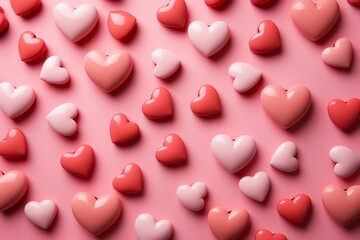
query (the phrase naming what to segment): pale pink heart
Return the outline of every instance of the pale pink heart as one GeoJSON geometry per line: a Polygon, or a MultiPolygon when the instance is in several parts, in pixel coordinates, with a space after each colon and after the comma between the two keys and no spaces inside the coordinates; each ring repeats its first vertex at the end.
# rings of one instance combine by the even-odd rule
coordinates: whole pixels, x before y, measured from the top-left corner
{"type": "Polygon", "coordinates": [[[71,41],[76,42],[82,39],[91,32],[91,30],[95,27],[98,20],[98,16],[97,9],[93,5],[89,4],[83,4],[75,8],[73,8],[71,4],[66,2],[62,2],[57,4],[54,8],[53,13],[53,18],[58,29],[71,41]]]}
{"type": "Polygon", "coordinates": [[[46,60],[43,65],[40,74],[40,79],[41,79],[48,83],[57,85],[64,84],[68,82],[70,78],[69,73],[67,69],[62,67],[62,63],[60,58],[57,56],[52,56],[47,59],[46,60]]]}
{"type": "Polygon", "coordinates": [[[239,187],[242,192],[247,196],[250,198],[259,202],[263,202],[265,200],[268,193],[270,189],[270,179],[267,173],[263,172],[259,172],[252,176],[247,176],[240,179],[239,183],[239,187]]]}
{"type": "Polygon", "coordinates": [[[251,65],[247,63],[241,62],[236,62],[232,64],[231,64],[228,70],[229,75],[234,78],[233,84],[233,88],[238,92],[240,93],[244,93],[250,90],[258,83],[262,76],[262,72],[258,69],[251,65]]]}
{"type": "Polygon", "coordinates": [[[186,185],[182,185],[177,188],[177,196],[180,202],[187,208],[192,211],[198,211],[202,210],[205,204],[204,197],[206,196],[207,192],[207,187],[205,183],[201,182],[196,182],[191,185],[192,186],[186,185]]]}
{"type": "Polygon", "coordinates": [[[331,47],[324,49],[321,56],[323,61],[327,64],[333,67],[342,68],[349,68],[351,64],[353,55],[353,48],[351,42],[346,38],[339,38],[335,43],[333,47],[331,47]]]}
{"type": "Polygon", "coordinates": [[[235,173],[247,165],[251,161],[254,156],[256,152],[256,145],[255,141],[251,136],[245,135],[238,137],[235,141],[228,136],[224,134],[219,134],[213,138],[211,144],[211,148],[213,153],[215,157],[224,168],[231,173],[235,173]]]}
{"type": "Polygon", "coordinates": [[[70,136],[74,134],[77,130],[77,124],[75,120],[74,119],[78,114],[78,110],[77,106],[73,103],[65,103],[60,105],[55,108],[46,116],[46,120],[47,120],[49,124],[55,131],[64,136],[70,136]]]}
{"type": "Polygon", "coordinates": [[[296,144],[290,141],[289,141],[282,143],[275,151],[272,156],[270,163],[271,166],[281,171],[290,173],[295,171],[298,169],[299,165],[298,159],[294,156],[297,154],[297,149],[296,144]]]}
{"type": "Polygon", "coordinates": [[[48,229],[52,223],[57,213],[57,207],[55,203],[51,200],[44,200],[40,202],[34,201],[28,202],[25,206],[24,210],[25,214],[30,221],[34,224],[41,228],[46,229],[48,229]]]}
{"type": "Polygon", "coordinates": [[[156,49],[151,53],[151,58],[153,62],[156,66],[154,68],[153,72],[154,76],[160,79],[165,79],[169,77],[175,73],[178,69],[180,66],[181,62],[179,58],[174,54],[168,50],[164,49],[156,49]]]}
{"type": "Polygon", "coordinates": [[[353,175],[359,170],[360,166],[360,155],[353,150],[347,147],[343,146],[334,146],[329,152],[329,156],[331,160],[335,163],[334,170],[335,175],[341,178],[345,178],[349,177],[353,175]]]}
{"type": "Polygon", "coordinates": [[[156,222],[152,215],[147,213],[143,213],[138,216],[135,221],[135,230],[137,237],[138,240],[169,240],[171,237],[173,233],[173,228],[171,222],[167,220],[161,220],[156,222]]]}
{"type": "Polygon", "coordinates": [[[203,22],[199,21],[193,21],[188,28],[188,35],[192,43],[204,56],[209,57],[213,55],[222,49],[226,44],[230,37],[230,30],[228,26],[225,22],[221,21],[217,21],[209,25],[203,22]]]}
{"type": "Polygon", "coordinates": [[[7,116],[11,118],[15,118],[21,115],[27,111],[31,107],[35,100],[35,93],[31,86],[23,85],[18,87],[14,87],[11,83],[7,82],[2,82],[0,85],[0,107],[7,116]]]}

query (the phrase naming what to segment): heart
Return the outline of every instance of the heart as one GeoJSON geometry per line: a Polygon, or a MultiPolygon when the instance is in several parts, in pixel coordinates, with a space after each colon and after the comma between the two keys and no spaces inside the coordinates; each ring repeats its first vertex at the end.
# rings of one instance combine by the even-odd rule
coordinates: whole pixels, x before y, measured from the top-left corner
{"type": "Polygon", "coordinates": [[[10,4],[16,15],[23,16],[30,14],[32,12],[36,9],[41,5],[41,0],[25,0],[27,1],[19,0],[10,0],[10,4]]]}
{"type": "Polygon", "coordinates": [[[124,168],[121,174],[115,177],[112,184],[113,184],[114,189],[121,193],[126,194],[134,194],[141,193],[143,189],[143,178],[141,169],[137,164],[133,163],[128,163],[124,168]]]}
{"type": "Polygon", "coordinates": [[[221,104],[218,92],[217,91],[213,86],[206,84],[201,87],[198,92],[198,97],[195,98],[191,103],[191,109],[197,116],[204,117],[209,117],[214,116],[220,114],[221,110],[221,104]]]}
{"type": "Polygon", "coordinates": [[[40,79],[41,79],[48,83],[58,85],[64,84],[68,82],[70,78],[69,73],[67,69],[62,67],[62,63],[60,58],[57,56],[52,56],[47,59],[46,60],[43,65],[40,74],[40,79]]]}
{"type": "Polygon", "coordinates": [[[77,123],[73,120],[78,114],[78,110],[77,106],[73,103],[65,103],[60,105],[55,108],[46,116],[46,120],[47,120],[49,124],[55,131],[64,136],[70,136],[74,134],[77,130],[77,123]]]}
{"type": "Polygon", "coordinates": [[[343,146],[334,146],[329,152],[329,156],[331,160],[335,163],[334,170],[335,175],[341,178],[346,178],[351,176],[355,174],[360,167],[360,155],[358,154],[353,150],[347,147],[343,146]]]}
{"type": "Polygon", "coordinates": [[[251,136],[245,135],[238,137],[235,141],[228,136],[224,134],[219,134],[212,139],[211,146],[212,151],[215,157],[219,162],[228,172],[233,173],[237,172],[246,166],[253,158],[256,152],[256,145],[255,141],[251,136]]]}
{"type": "Polygon", "coordinates": [[[205,4],[210,7],[216,8],[222,5],[222,4],[226,2],[226,0],[204,0],[205,4]]]}
{"type": "Polygon", "coordinates": [[[26,62],[30,62],[34,61],[38,59],[46,53],[47,49],[47,48],[46,44],[43,39],[39,38],[36,37],[34,33],[30,31],[27,31],[22,33],[19,39],[18,44],[18,48],[20,57],[22,61],[26,62]]]}
{"type": "Polygon", "coordinates": [[[297,149],[296,144],[290,141],[287,141],[278,146],[271,158],[270,165],[278,170],[289,173],[291,172],[295,172],[299,167],[298,159],[294,156],[297,154],[297,149]]]}
{"type": "Polygon", "coordinates": [[[17,128],[16,128],[9,130],[4,139],[0,141],[0,155],[7,159],[20,158],[25,157],[27,154],[27,142],[25,136],[21,130],[17,128]]]}
{"type": "Polygon", "coordinates": [[[2,7],[0,7],[0,32],[4,31],[8,28],[9,24],[9,23],[4,13],[4,11],[2,7]]]}
{"type": "Polygon", "coordinates": [[[346,38],[339,38],[335,43],[333,47],[331,47],[324,49],[321,56],[323,61],[324,62],[329,65],[333,67],[342,68],[349,68],[351,65],[353,53],[353,48],[351,42],[346,38]]]}
{"type": "Polygon", "coordinates": [[[255,236],[255,240],[287,240],[287,237],[281,233],[271,233],[269,230],[265,229],[261,229],[257,231],[255,236]]]}
{"type": "Polygon", "coordinates": [[[78,192],[73,198],[71,204],[73,214],[75,218],[81,226],[91,233],[95,235],[99,235],[105,231],[113,225],[119,217],[121,212],[121,203],[118,197],[114,195],[110,194],[104,195],[98,198],[88,193],[84,192],[78,192]]]}
{"type": "Polygon", "coordinates": [[[347,0],[349,4],[350,4],[354,6],[360,6],[360,0],[347,0]]]}
{"type": "Polygon", "coordinates": [[[120,114],[115,114],[112,118],[110,124],[110,131],[111,141],[116,144],[123,144],[133,142],[137,139],[139,138],[140,134],[139,126],[134,122],[130,122],[125,114],[119,113],[120,114]]]}
{"type": "Polygon", "coordinates": [[[173,233],[173,228],[171,222],[167,220],[160,220],[156,222],[154,218],[151,214],[146,213],[142,213],[136,218],[135,223],[135,230],[137,237],[138,240],[153,240],[157,239],[162,240],[170,240],[173,233]]]}
{"type": "Polygon", "coordinates": [[[77,42],[85,37],[93,30],[96,25],[98,21],[98,14],[97,10],[93,5],[89,4],[83,4],[77,7],[78,8],[73,8],[71,4],[65,2],[61,2],[56,5],[53,10],[53,18],[55,23],[57,27],[62,33],[66,37],[73,42],[77,42]]]}
{"type": "Polygon", "coordinates": [[[266,54],[274,52],[280,49],[281,47],[281,42],[280,33],[276,25],[273,21],[269,20],[265,20],[261,22],[260,23],[258,27],[258,33],[252,36],[249,42],[249,45],[252,52],[256,54],[266,54]]]}
{"type": "Polygon", "coordinates": [[[179,200],[184,206],[190,210],[195,212],[199,211],[203,209],[205,204],[204,198],[207,194],[207,187],[205,183],[201,182],[196,182],[191,185],[192,186],[186,185],[182,185],[177,188],[177,196],[179,200]]]}
{"type": "Polygon", "coordinates": [[[328,185],[323,189],[322,194],[322,201],[325,208],[332,218],[337,222],[343,226],[347,226],[351,224],[360,218],[360,185],[354,185],[349,188],[345,190],[336,185],[328,185]]]}
{"type": "Polygon", "coordinates": [[[93,168],[95,160],[93,148],[86,144],[84,144],[80,146],[73,152],[66,153],[62,155],[60,162],[61,166],[67,171],[72,174],[76,176],[85,178],[89,176],[93,168]]]}
{"type": "Polygon", "coordinates": [[[293,21],[296,26],[304,36],[313,41],[317,41],[329,32],[333,27],[337,21],[339,17],[340,11],[338,2],[335,0],[319,0],[316,4],[311,0],[296,0],[291,7],[290,14],[293,21]]]}
{"type": "Polygon", "coordinates": [[[225,22],[221,21],[217,21],[213,23],[209,26],[209,25],[203,22],[199,21],[193,21],[188,28],[188,35],[191,41],[195,48],[201,52],[205,57],[210,57],[218,52],[225,46],[228,41],[230,37],[230,30],[228,26],[225,22]]]}
{"type": "Polygon", "coordinates": [[[22,172],[18,171],[14,170],[16,171],[10,171],[6,173],[4,173],[0,171],[0,211],[5,211],[13,206],[22,199],[26,192],[28,187],[28,182],[26,177],[22,172]]]}
{"type": "Polygon", "coordinates": [[[260,6],[265,5],[271,2],[273,0],[251,0],[251,2],[253,5],[257,5],[260,6]]]}
{"type": "Polygon", "coordinates": [[[7,82],[2,82],[0,85],[0,107],[5,114],[10,118],[15,118],[25,113],[33,104],[35,100],[35,93],[31,86],[23,85],[18,87],[14,87],[11,83],[7,82]]]}
{"type": "Polygon", "coordinates": [[[187,8],[186,4],[184,0],[170,0],[168,4],[165,6],[160,8],[157,12],[157,18],[160,23],[165,26],[171,28],[176,28],[180,29],[185,27],[188,16],[187,8]]]}
{"type": "Polygon", "coordinates": [[[133,61],[131,56],[128,52],[123,50],[119,50],[115,52],[111,55],[107,55],[100,51],[94,50],[87,53],[84,59],[84,67],[87,74],[92,81],[99,87],[106,92],[109,93],[113,91],[122,85],[128,78],[132,71],[133,67],[133,61]]]}
{"type": "Polygon", "coordinates": [[[240,239],[248,229],[250,224],[249,213],[245,210],[240,208],[238,209],[234,209],[229,212],[222,208],[218,207],[214,207],[209,211],[208,216],[208,223],[211,230],[217,239],[221,240],[236,239],[240,239]]]}
{"type": "Polygon", "coordinates": [[[44,200],[40,202],[34,201],[28,202],[25,206],[24,210],[25,214],[30,221],[34,224],[41,228],[46,229],[48,229],[52,223],[57,213],[57,207],[55,203],[51,200],[44,200]]]}
{"type": "Polygon", "coordinates": [[[107,21],[107,25],[110,33],[113,37],[114,38],[121,41],[125,39],[132,32],[136,25],[136,18],[128,12],[119,10],[114,10],[116,11],[110,11],[108,15],[107,21]]]}
{"type": "Polygon", "coordinates": [[[232,64],[231,64],[228,70],[229,75],[234,79],[233,83],[233,87],[236,91],[240,93],[244,93],[252,89],[259,81],[262,77],[262,72],[258,69],[251,65],[247,63],[241,62],[236,62],[232,64]]]}
{"type": "Polygon", "coordinates": [[[311,94],[309,90],[305,86],[301,85],[297,85],[292,87],[287,90],[283,89],[281,86],[274,84],[270,84],[263,89],[261,95],[261,102],[264,109],[271,119],[279,125],[284,129],[288,129],[300,121],[306,114],[310,108],[311,104],[311,94]]]}
{"type": "Polygon", "coordinates": [[[263,172],[257,172],[253,177],[249,176],[244,177],[240,179],[239,183],[239,187],[242,192],[247,196],[250,198],[259,202],[264,202],[267,196],[270,189],[270,179],[267,173],[263,172]]]}
{"type": "Polygon", "coordinates": [[[156,152],[155,156],[158,161],[163,164],[169,165],[176,164],[183,162],[187,160],[187,153],[184,142],[183,141],[177,134],[170,134],[166,136],[162,147],[159,148],[156,152]]]}
{"type": "Polygon", "coordinates": [[[305,221],[311,209],[311,199],[305,194],[299,194],[297,195],[291,199],[286,199],[280,200],[277,204],[277,210],[280,215],[285,219],[290,222],[294,224],[300,225],[304,224],[305,221]]]}
{"type": "Polygon", "coordinates": [[[170,118],[173,114],[173,105],[171,96],[169,92],[166,88],[161,87],[156,89],[152,92],[151,99],[147,100],[142,106],[142,111],[145,116],[150,119],[154,120],[170,118]]]}
{"type": "Polygon", "coordinates": [[[151,56],[152,62],[156,65],[153,71],[154,76],[160,79],[164,79],[168,78],[172,75],[179,69],[181,62],[179,58],[176,55],[169,51],[165,49],[156,49],[152,52],[151,56]]]}
{"type": "Polygon", "coordinates": [[[345,131],[349,130],[357,126],[360,121],[360,99],[356,98],[352,98],[345,102],[339,99],[335,99],[333,100],[329,103],[327,108],[330,119],[334,124],[336,126],[341,129],[345,131]]]}

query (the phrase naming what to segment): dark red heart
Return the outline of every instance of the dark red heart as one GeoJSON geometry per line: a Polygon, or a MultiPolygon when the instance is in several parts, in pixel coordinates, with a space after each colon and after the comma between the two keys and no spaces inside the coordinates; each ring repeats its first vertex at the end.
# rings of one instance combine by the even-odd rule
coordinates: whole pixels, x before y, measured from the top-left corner
{"type": "Polygon", "coordinates": [[[206,5],[208,5],[210,7],[216,8],[220,6],[226,2],[226,0],[204,0],[206,5]]]}
{"type": "Polygon", "coordinates": [[[291,199],[284,199],[278,202],[277,207],[278,212],[282,217],[290,222],[299,225],[305,224],[304,223],[311,209],[311,199],[305,194],[298,194],[298,195],[291,199]]]}
{"type": "Polygon", "coordinates": [[[337,127],[345,131],[353,128],[358,125],[358,124],[360,120],[360,99],[356,98],[353,98],[345,102],[339,99],[335,99],[331,101],[328,105],[328,113],[331,120],[337,127]]]}
{"type": "Polygon", "coordinates": [[[159,22],[163,25],[167,27],[174,28],[184,28],[188,17],[187,8],[186,4],[184,0],[170,0],[170,1],[167,6],[162,7],[158,10],[157,14],[157,18],[159,22]]]}
{"type": "Polygon", "coordinates": [[[12,159],[13,158],[18,158],[25,157],[27,154],[27,144],[25,136],[21,130],[17,128],[14,128],[9,131],[6,136],[0,143],[0,155],[6,158],[12,159]]]}
{"type": "Polygon", "coordinates": [[[273,0],[251,0],[251,3],[255,5],[259,5],[259,6],[267,4],[271,2],[273,0]]]}
{"type": "Polygon", "coordinates": [[[192,101],[191,104],[191,108],[194,113],[199,116],[203,117],[207,117],[217,115],[221,112],[221,105],[219,95],[215,88],[213,86],[209,85],[204,85],[199,89],[198,94],[199,96],[192,101]]]}
{"type": "Polygon", "coordinates": [[[93,168],[95,159],[94,154],[92,147],[86,144],[85,144],[78,147],[77,150],[71,153],[65,153],[61,158],[60,162],[62,167],[67,171],[72,174],[76,176],[83,177],[85,178],[89,176],[93,168]]]}
{"type": "Polygon", "coordinates": [[[258,230],[255,236],[255,240],[287,240],[287,237],[281,233],[271,233],[269,230],[265,229],[262,229],[258,230]]]}
{"type": "Polygon", "coordinates": [[[110,131],[111,141],[116,144],[122,144],[132,142],[139,138],[140,132],[139,127],[136,123],[132,122],[130,122],[125,114],[120,113],[113,116],[110,123],[110,131]]]}
{"type": "Polygon", "coordinates": [[[156,153],[156,158],[159,162],[164,164],[169,165],[180,163],[186,161],[187,157],[187,153],[184,142],[183,141],[178,135],[174,134],[171,134],[167,135],[164,141],[163,146],[158,149],[156,153]]]}
{"type": "Polygon", "coordinates": [[[7,29],[9,25],[9,23],[6,17],[2,8],[0,6],[0,32],[1,32],[7,29]]]}
{"type": "Polygon", "coordinates": [[[275,23],[270,20],[264,20],[259,24],[258,29],[258,33],[253,36],[250,40],[249,44],[250,48],[254,53],[259,54],[266,54],[274,52],[281,48],[281,40],[279,31],[275,23]]]}
{"type": "Polygon", "coordinates": [[[113,185],[114,189],[121,193],[128,194],[134,194],[142,192],[143,188],[143,180],[141,168],[136,164],[134,163],[130,163],[125,166],[122,172],[119,176],[115,177],[113,181],[113,185]]]}

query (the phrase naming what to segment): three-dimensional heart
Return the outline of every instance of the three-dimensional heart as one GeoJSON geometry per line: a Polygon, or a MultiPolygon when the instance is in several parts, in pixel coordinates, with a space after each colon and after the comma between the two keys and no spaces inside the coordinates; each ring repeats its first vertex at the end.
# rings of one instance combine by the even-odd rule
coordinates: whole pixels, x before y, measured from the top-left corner
{"type": "Polygon", "coordinates": [[[145,116],[150,119],[156,120],[161,119],[165,119],[170,118],[173,114],[173,106],[172,99],[170,93],[167,89],[163,87],[159,87],[152,92],[151,99],[147,100],[142,106],[142,111],[145,116]]]}
{"type": "Polygon", "coordinates": [[[259,202],[264,202],[267,196],[270,189],[270,179],[267,173],[263,172],[258,172],[252,176],[247,176],[240,179],[239,183],[239,187],[242,192],[247,196],[250,198],[259,202]]]}
{"type": "Polygon", "coordinates": [[[261,6],[267,4],[271,2],[273,0],[251,0],[251,2],[252,4],[261,6]]]}
{"type": "Polygon", "coordinates": [[[52,56],[48,58],[47,58],[42,67],[40,74],[40,79],[51,84],[53,84],[58,85],[67,83],[69,81],[70,77],[68,70],[66,68],[62,67],[62,63],[60,58],[57,56],[52,56]]]}
{"type": "Polygon", "coordinates": [[[266,54],[274,52],[281,48],[281,42],[280,33],[276,25],[273,21],[269,20],[264,20],[259,24],[258,29],[258,33],[252,36],[249,42],[249,44],[251,51],[257,54],[266,54]]]}
{"type": "Polygon", "coordinates": [[[349,4],[350,4],[354,6],[360,6],[360,0],[347,0],[349,4]]]}
{"type": "Polygon", "coordinates": [[[241,62],[236,62],[232,64],[231,64],[228,70],[229,75],[234,79],[233,83],[233,87],[236,91],[240,93],[244,93],[252,89],[259,81],[262,77],[262,72],[258,69],[251,65],[247,63],[241,62]]]}
{"type": "Polygon", "coordinates": [[[135,229],[136,235],[138,240],[152,240],[150,239],[156,240],[154,239],[161,240],[169,240],[173,234],[173,228],[171,222],[165,219],[157,221],[155,221],[154,217],[150,214],[146,213],[142,213],[136,218],[135,223],[135,229]]]}
{"type": "Polygon", "coordinates": [[[141,169],[137,164],[133,163],[128,163],[124,168],[121,174],[115,177],[112,184],[113,184],[114,189],[121,193],[128,194],[132,194],[141,193],[143,189],[143,178],[141,169]]]}
{"type": "Polygon", "coordinates": [[[26,177],[22,172],[18,171],[14,170],[16,171],[10,171],[6,173],[4,173],[0,171],[0,211],[5,211],[13,206],[22,199],[26,192],[28,187],[28,181],[26,177]]]}
{"type": "Polygon", "coordinates": [[[182,185],[177,188],[177,196],[180,202],[187,208],[192,211],[199,211],[203,209],[205,204],[204,198],[207,194],[207,187],[205,183],[201,182],[196,182],[191,185],[182,185]]]}
{"type": "Polygon", "coordinates": [[[288,221],[297,225],[301,225],[305,223],[305,221],[309,215],[309,213],[311,210],[311,201],[310,197],[305,194],[299,194],[297,195],[291,199],[286,199],[280,200],[277,204],[277,210],[280,215],[285,219],[288,221]]]}
{"type": "Polygon", "coordinates": [[[168,4],[165,6],[160,8],[157,13],[157,18],[159,22],[163,25],[167,27],[174,28],[180,28],[180,29],[185,27],[188,16],[187,8],[186,3],[184,0],[170,0],[168,4]]]}
{"type": "Polygon", "coordinates": [[[95,160],[93,148],[86,144],[84,144],[80,146],[73,152],[71,152],[63,154],[60,160],[60,163],[63,168],[70,173],[76,176],[83,177],[85,178],[89,176],[93,168],[95,160]]]}
{"type": "Polygon", "coordinates": [[[25,62],[30,62],[34,61],[38,59],[46,53],[47,49],[46,43],[45,43],[43,39],[37,37],[34,33],[30,31],[27,31],[22,33],[19,39],[18,44],[18,49],[20,57],[21,60],[25,62]]]}
{"type": "Polygon", "coordinates": [[[297,149],[296,144],[290,141],[287,141],[278,146],[271,158],[270,165],[275,168],[281,171],[289,173],[295,171],[299,168],[299,164],[298,160],[295,156],[297,153],[297,149]]]}
{"type": "Polygon", "coordinates": [[[220,6],[226,2],[228,0],[204,0],[206,5],[208,5],[210,7],[216,8],[220,6]]]}
{"type": "Polygon", "coordinates": [[[353,175],[359,170],[360,166],[360,155],[353,150],[347,147],[343,146],[336,146],[332,148],[331,148],[329,152],[329,156],[331,160],[335,163],[334,170],[335,175],[342,178],[347,178],[353,175]]]}
{"type": "Polygon", "coordinates": [[[335,99],[333,100],[329,103],[327,108],[329,116],[334,125],[341,129],[345,131],[350,130],[357,126],[360,121],[360,99],[358,98],[352,98],[345,102],[343,100],[339,99],[335,99]]]}
{"type": "Polygon", "coordinates": [[[128,12],[119,10],[113,10],[115,11],[110,11],[108,15],[107,24],[110,34],[116,39],[121,41],[125,39],[132,32],[136,25],[136,18],[128,12]]]}
{"type": "Polygon", "coordinates": [[[2,7],[0,7],[0,34],[3,30],[4,31],[9,27],[9,23],[7,18],[6,17],[4,13],[4,11],[2,7]]]}
{"type": "Polygon", "coordinates": [[[120,144],[129,143],[134,141],[139,138],[140,133],[139,126],[134,122],[130,122],[125,114],[119,113],[120,114],[115,114],[112,118],[110,124],[110,131],[111,141],[116,144],[120,144]]]}
{"type": "Polygon", "coordinates": [[[10,0],[10,4],[16,15],[25,16],[31,13],[38,8],[41,4],[41,0],[25,0],[27,1],[19,0],[10,0]]]}
{"type": "Polygon", "coordinates": [[[57,207],[55,203],[51,200],[44,200],[40,202],[34,201],[28,202],[25,206],[24,210],[25,214],[30,221],[34,224],[41,228],[46,229],[48,229],[54,220],[57,213],[57,207]]]}
{"type": "Polygon", "coordinates": [[[198,97],[195,98],[191,103],[191,109],[197,116],[204,117],[209,117],[214,116],[220,114],[221,110],[221,104],[219,95],[216,89],[212,86],[208,84],[206,84],[201,87],[198,92],[198,97]]]}
{"type": "Polygon", "coordinates": [[[153,72],[154,76],[160,79],[166,79],[168,78],[176,72],[179,68],[181,64],[181,62],[179,58],[173,53],[168,50],[164,49],[156,49],[151,53],[151,58],[153,62],[156,66],[154,68],[153,72]]]}
{"type": "Polygon", "coordinates": [[[46,119],[49,124],[55,131],[64,136],[70,136],[74,134],[77,130],[77,124],[75,120],[74,119],[78,114],[78,110],[77,106],[73,103],[65,103],[58,106],[51,111],[46,117],[46,119]]]}
{"type": "Polygon", "coordinates": [[[346,38],[339,38],[335,43],[333,47],[330,47],[323,50],[321,57],[323,61],[324,62],[329,65],[334,67],[341,68],[349,68],[351,65],[353,54],[353,48],[351,42],[346,38]]]}
{"type": "Polygon", "coordinates": [[[156,152],[155,156],[158,161],[163,164],[168,165],[177,164],[183,162],[187,160],[187,153],[184,142],[183,141],[177,134],[170,134],[166,136],[162,147],[159,148],[156,152]]]}
{"type": "Polygon", "coordinates": [[[287,240],[287,237],[281,233],[273,233],[266,229],[261,229],[257,231],[255,236],[255,240],[287,240]]]}
{"type": "Polygon", "coordinates": [[[9,130],[4,139],[0,141],[0,156],[1,156],[8,159],[19,158],[25,157],[27,154],[27,142],[25,136],[21,130],[17,128],[16,128],[9,130]]]}

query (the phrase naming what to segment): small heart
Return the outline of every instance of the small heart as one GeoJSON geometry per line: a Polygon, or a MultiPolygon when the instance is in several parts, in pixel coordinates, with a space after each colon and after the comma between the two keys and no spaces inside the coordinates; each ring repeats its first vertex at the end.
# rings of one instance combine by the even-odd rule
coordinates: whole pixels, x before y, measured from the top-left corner
{"type": "Polygon", "coordinates": [[[171,28],[178,28],[180,29],[185,27],[188,16],[187,8],[186,4],[184,0],[170,0],[168,4],[165,6],[160,8],[157,12],[157,18],[160,23],[165,26],[171,28]]]}
{"type": "Polygon", "coordinates": [[[18,44],[18,52],[19,50],[20,59],[25,62],[32,62],[38,59],[46,53],[47,49],[46,43],[45,43],[43,39],[39,38],[36,37],[34,33],[30,31],[27,31],[22,33],[19,39],[18,44]]]}
{"type": "Polygon", "coordinates": [[[143,178],[141,169],[137,164],[133,163],[128,163],[124,168],[121,174],[117,176],[113,179],[113,183],[112,183],[115,190],[121,193],[126,194],[134,194],[141,193],[143,189],[143,178]]]}
{"type": "Polygon", "coordinates": [[[274,52],[280,49],[281,47],[281,42],[280,33],[276,25],[273,21],[269,20],[264,20],[259,24],[258,29],[258,33],[252,36],[249,42],[249,45],[252,52],[258,54],[266,54],[274,52]]]}
{"type": "Polygon", "coordinates": [[[251,2],[253,5],[257,5],[260,6],[265,5],[273,1],[271,0],[251,0],[251,2]]]}
{"type": "Polygon", "coordinates": [[[73,152],[66,153],[62,155],[60,162],[62,167],[67,171],[72,174],[76,176],[85,178],[89,176],[93,168],[95,160],[93,148],[86,144],[84,144],[80,146],[73,152]]]}
{"type": "Polygon", "coordinates": [[[290,222],[297,225],[303,225],[311,209],[311,199],[305,194],[299,194],[297,195],[291,199],[284,199],[278,202],[277,205],[277,210],[280,215],[285,219],[290,222]]]}
{"type": "Polygon", "coordinates": [[[347,147],[343,146],[334,146],[329,152],[329,156],[331,160],[335,163],[334,170],[335,175],[341,178],[347,178],[353,175],[357,172],[360,167],[360,155],[358,154],[353,150],[347,147]]]}
{"type": "Polygon", "coordinates": [[[34,224],[41,228],[46,229],[48,229],[54,220],[57,213],[57,207],[55,203],[51,200],[44,200],[40,202],[34,201],[28,202],[25,206],[24,210],[25,214],[30,221],[34,224]]]}
{"type": "Polygon", "coordinates": [[[187,160],[187,153],[184,142],[183,141],[177,134],[170,134],[166,136],[162,147],[159,148],[156,152],[155,156],[158,161],[163,164],[168,165],[177,164],[183,162],[187,160]]]}
{"type": "Polygon", "coordinates": [[[204,0],[205,4],[210,7],[216,8],[219,7],[227,1],[228,0],[204,0]]]}
{"type": "Polygon", "coordinates": [[[48,83],[58,85],[64,84],[68,82],[70,78],[70,77],[69,73],[67,69],[62,67],[62,64],[61,59],[57,56],[52,56],[47,59],[46,60],[43,65],[40,74],[40,79],[43,80],[48,83]]]}
{"type": "Polygon", "coordinates": [[[252,89],[259,81],[262,77],[262,72],[258,69],[251,65],[247,63],[241,62],[236,62],[232,64],[231,64],[228,70],[229,75],[234,79],[233,83],[233,87],[236,91],[240,93],[244,93],[252,89]]]}
{"type": "Polygon", "coordinates": [[[173,114],[173,105],[171,96],[169,92],[166,88],[161,87],[156,89],[152,92],[151,99],[147,100],[142,106],[142,111],[145,116],[150,119],[154,120],[170,118],[173,114]]]}
{"type": "Polygon", "coordinates": [[[196,182],[191,185],[192,186],[186,185],[182,185],[177,188],[177,196],[179,200],[185,207],[194,212],[199,211],[203,209],[205,204],[204,198],[207,194],[207,187],[205,183],[201,182],[196,182]]]}
{"type": "Polygon", "coordinates": [[[346,38],[339,38],[335,43],[333,47],[330,47],[323,50],[321,57],[323,61],[324,62],[330,66],[340,68],[349,68],[351,65],[353,54],[353,48],[351,42],[346,38]]]}
{"type": "Polygon", "coordinates": [[[328,110],[328,114],[331,120],[334,124],[336,126],[342,130],[345,131],[349,130],[357,126],[360,121],[360,99],[358,98],[352,98],[345,102],[343,100],[337,99],[332,100],[328,105],[327,110],[328,110]]]}
{"type": "Polygon", "coordinates": [[[2,7],[0,7],[0,33],[4,31],[9,27],[9,23],[7,18],[6,17],[4,13],[4,11],[2,7]]]}
{"type": "Polygon", "coordinates": [[[206,84],[201,87],[198,92],[198,97],[195,98],[191,103],[191,109],[197,116],[204,117],[209,117],[214,116],[220,114],[221,110],[221,104],[219,95],[217,91],[213,86],[206,84]]]}
{"type": "Polygon", "coordinates": [[[142,213],[136,218],[135,223],[135,229],[136,235],[138,240],[169,240],[173,234],[173,228],[171,222],[167,220],[163,220],[155,221],[154,217],[150,214],[146,213],[142,213]]]}
{"type": "Polygon", "coordinates": [[[179,69],[181,62],[179,58],[176,55],[169,51],[165,49],[156,49],[152,52],[151,56],[152,62],[156,65],[153,71],[154,76],[160,79],[164,79],[168,78],[172,75],[179,69]]]}
{"type": "Polygon", "coordinates": [[[120,114],[115,114],[112,118],[110,124],[110,131],[111,141],[116,144],[122,144],[134,142],[135,140],[139,138],[140,134],[139,126],[134,122],[130,122],[125,114],[119,113],[120,114]]]}
{"type": "Polygon", "coordinates": [[[273,233],[266,229],[261,229],[257,231],[255,236],[255,240],[287,240],[287,237],[281,233],[273,233]]]}
{"type": "Polygon", "coordinates": [[[128,12],[119,10],[114,10],[116,11],[110,11],[108,16],[107,23],[108,28],[110,33],[113,37],[114,38],[121,41],[125,39],[132,32],[136,25],[136,18],[128,12]]]}
{"type": "Polygon", "coordinates": [[[27,1],[19,0],[10,0],[10,4],[16,15],[23,16],[25,16],[31,13],[38,8],[41,4],[41,0],[25,0],[27,1]]]}
{"type": "Polygon", "coordinates": [[[4,173],[0,171],[0,211],[5,211],[13,206],[22,199],[26,192],[28,187],[28,181],[26,177],[22,172],[18,171],[14,170],[16,171],[10,171],[6,173],[4,173]]]}
{"type": "Polygon", "coordinates": [[[78,109],[76,105],[72,103],[65,103],[60,105],[55,108],[46,116],[46,120],[47,120],[49,124],[55,131],[64,136],[70,136],[74,134],[77,130],[77,124],[74,119],[78,114],[78,109]]]}
{"type": "Polygon", "coordinates": [[[347,0],[349,4],[350,4],[357,7],[360,6],[360,0],[347,0]]]}
{"type": "Polygon", "coordinates": [[[21,158],[26,156],[27,154],[27,142],[25,136],[21,130],[17,128],[16,128],[9,130],[4,139],[0,141],[0,155],[8,159],[21,158]]]}
{"type": "Polygon", "coordinates": [[[267,173],[263,172],[257,172],[253,177],[247,176],[240,179],[239,183],[239,187],[242,192],[247,196],[250,198],[259,202],[264,202],[267,196],[270,189],[270,179],[267,173]]]}
{"type": "Polygon", "coordinates": [[[270,163],[270,165],[278,170],[289,173],[291,172],[295,172],[299,167],[298,159],[294,156],[297,154],[297,149],[296,144],[290,141],[288,141],[283,143],[279,146],[277,148],[273,154],[270,163]]]}

